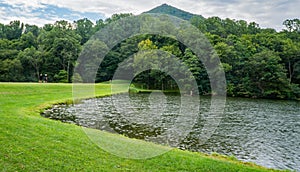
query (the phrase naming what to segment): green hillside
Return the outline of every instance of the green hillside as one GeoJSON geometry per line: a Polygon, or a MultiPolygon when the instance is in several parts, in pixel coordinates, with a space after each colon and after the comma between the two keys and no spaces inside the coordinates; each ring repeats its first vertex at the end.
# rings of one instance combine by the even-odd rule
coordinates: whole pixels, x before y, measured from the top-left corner
{"type": "Polygon", "coordinates": [[[174,7],[167,4],[163,4],[150,10],[144,13],[155,13],[166,14],[178,17],[179,18],[186,20],[190,20],[192,17],[197,16],[203,18],[201,15],[198,15],[190,13],[174,7]]]}

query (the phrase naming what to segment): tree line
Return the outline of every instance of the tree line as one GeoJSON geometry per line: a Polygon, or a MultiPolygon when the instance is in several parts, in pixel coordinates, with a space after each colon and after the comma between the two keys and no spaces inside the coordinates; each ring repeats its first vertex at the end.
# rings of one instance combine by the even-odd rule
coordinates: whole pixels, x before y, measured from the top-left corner
{"type": "Polygon", "coordinates": [[[82,49],[82,45],[86,43],[89,38],[106,25],[120,18],[132,15],[130,14],[116,14],[105,20],[100,19],[95,24],[86,18],[75,21],[71,23],[65,20],[57,21],[53,24],[45,24],[42,28],[35,25],[24,24],[19,21],[12,21],[6,25],[0,23],[0,82],[34,82],[38,81],[39,75],[47,73],[49,77],[49,82],[71,82],[71,78],[76,61],[82,49]]]}
{"type": "MultiPolygon", "coordinates": [[[[190,19],[190,23],[199,29],[209,40],[220,58],[226,75],[227,89],[227,94],[231,96],[277,98],[296,99],[300,97],[300,19],[288,19],[282,22],[286,29],[279,32],[271,28],[261,29],[257,23],[240,20],[224,19],[217,17],[204,18],[199,16],[195,16],[190,19]]],[[[83,48],[84,44],[94,44],[97,49],[98,44],[94,42],[88,42],[92,35],[112,22],[133,14],[115,14],[105,20],[98,20],[95,24],[86,18],[75,21],[71,23],[63,20],[40,27],[33,25],[24,24],[19,21],[13,21],[6,25],[0,23],[0,82],[37,82],[40,74],[48,73],[48,82],[71,82],[76,61],[83,48]]],[[[116,46],[107,54],[98,71],[95,81],[100,82],[112,79],[118,64],[129,56],[142,50],[155,49],[170,52],[183,61],[193,74],[200,87],[196,88],[203,94],[211,94],[209,81],[205,68],[193,51],[176,40],[158,35],[139,35],[123,41],[116,46]]],[[[176,84],[171,77],[159,71],[146,71],[135,77],[134,82],[137,86],[150,89],[176,89],[176,84]]],[[[142,54],[138,54],[134,56],[136,66],[141,62],[142,54]]],[[[75,76],[84,82],[88,82],[84,77],[75,76]]]]}

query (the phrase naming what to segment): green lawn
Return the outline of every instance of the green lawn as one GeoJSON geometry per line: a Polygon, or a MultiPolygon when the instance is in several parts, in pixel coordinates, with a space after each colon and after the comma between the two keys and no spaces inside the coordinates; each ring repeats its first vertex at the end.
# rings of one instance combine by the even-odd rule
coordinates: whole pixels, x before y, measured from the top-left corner
{"type": "MultiPolygon", "coordinates": [[[[72,99],[72,84],[51,84],[11,83],[0,83],[0,167],[0,171],[103,171],[271,171],[267,169],[252,164],[242,163],[219,155],[211,156],[174,149],[162,155],[145,160],[136,160],[121,158],[104,151],[90,140],[81,127],[44,118],[39,115],[41,109],[48,107],[53,103],[70,102],[72,99]]],[[[95,134],[102,137],[106,143],[116,144],[118,139],[122,140],[124,137],[94,130],[89,130],[95,134]]],[[[110,93],[110,87],[109,83],[96,85],[96,96],[103,96],[110,93]]],[[[137,142],[141,145],[147,147],[148,143],[125,138],[133,143],[137,142]]]]}

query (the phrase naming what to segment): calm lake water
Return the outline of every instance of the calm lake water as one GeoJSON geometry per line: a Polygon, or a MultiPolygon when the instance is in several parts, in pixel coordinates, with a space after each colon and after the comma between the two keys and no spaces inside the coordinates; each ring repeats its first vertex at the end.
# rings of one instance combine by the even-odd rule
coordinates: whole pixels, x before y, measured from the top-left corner
{"type": "MultiPolygon", "coordinates": [[[[126,95],[118,95],[96,99],[84,100],[82,103],[74,105],[61,105],[45,111],[42,115],[50,118],[72,123],[87,127],[123,134],[129,137],[136,138],[163,144],[168,144],[182,149],[210,153],[215,152],[227,155],[232,155],[243,161],[253,162],[267,167],[281,169],[288,169],[300,171],[300,103],[295,101],[268,100],[233,98],[227,98],[226,105],[222,118],[214,133],[204,144],[200,144],[200,136],[207,121],[205,115],[209,110],[210,106],[210,97],[200,97],[200,112],[196,112],[194,125],[189,127],[189,134],[179,139],[164,135],[171,128],[176,128],[176,119],[181,111],[180,106],[181,100],[179,95],[165,95],[161,93],[154,94],[134,94],[124,98],[126,95]],[[172,144],[172,140],[176,142],[176,144],[172,144]]],[[[193,100],[193,96],[188,99],[193,100]]]]}

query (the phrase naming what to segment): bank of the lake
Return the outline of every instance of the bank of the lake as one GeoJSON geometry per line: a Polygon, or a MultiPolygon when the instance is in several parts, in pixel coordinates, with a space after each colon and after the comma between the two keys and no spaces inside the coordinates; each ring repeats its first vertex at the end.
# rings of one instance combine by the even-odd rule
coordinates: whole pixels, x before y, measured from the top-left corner
{"type": "MultiPolygon", "coordinates": [[[[218,122],[217,127],[211,123],[211,96],[200,96],[201,101],[195,96],[183,95],[168,93],[164,94],[156,90],[152,93],[126,94],[121,94],[105,97],[84,100],[78,104],[68,105],[57,105],[43,112],[42,116],[53,119],[86,127],[120,134],[132,138],[153,142],[162,145],[168,145],[182,149],[196,152],[209,153],[216,152],[223,155],[234,156],[238,159],[247,162],[253,162],[269,168],[282,169],[287,169],[299,171],[300,155],[298,144],[300,141],[300,105],[298,101],[241,98],[236,98],[228,97],[220,120],[214,115],[214,122],[218,122]],[[210,137],[203,144],[203,136],[210,137]],[[207,136],[212,129],[213,131],[210,136],[207,136]],[[200,104],[200,111],[198,108],[200,104]]],[[[103,143],[98,141],[95,142],[110,152],[121,145],[108,147],[103,143]]],[[[123,148],[114,153],[131,155],[131,150],[126,153],[123,148]]],[[[134,147],[136,153],[139,152],[138,156],[145,156],[145,150],[139,151],[134,147]]],[[[155,147],[156,156],[158,150],[164,151],[155,147]]],[[[125,143],[128,149],[130,144],[125,143]]],[[[220,100],[220,96],[214,98],[220,100]]]]}
{"type": "MultiPolygon", "coordinates": [[[[0,166],[3,171],[277,171],[268,169],[252,164],[237,161],[232,158],[228,158],[216,155],[207,155],[199,153],[193,153],[176,149],[154,158],[143,160],[135,160],[120,158],[104,151],[91,142],[83,131],[81,127],[56,121],[41,117],[40,114],[41,110],[54,104],[68,102],[72,100],[72,84],[46,84],[24,83],[0,83],[0,145],[0,166]]],[[[111,89],[109,84],[96,84],[95,95],[83,94],[84,97],[97,96],[104,96],[110,94],[111,89]]],[[[121,92],[126,90],[125,86],[123,90],[118,90],[115,92],[121,92]]]]}

